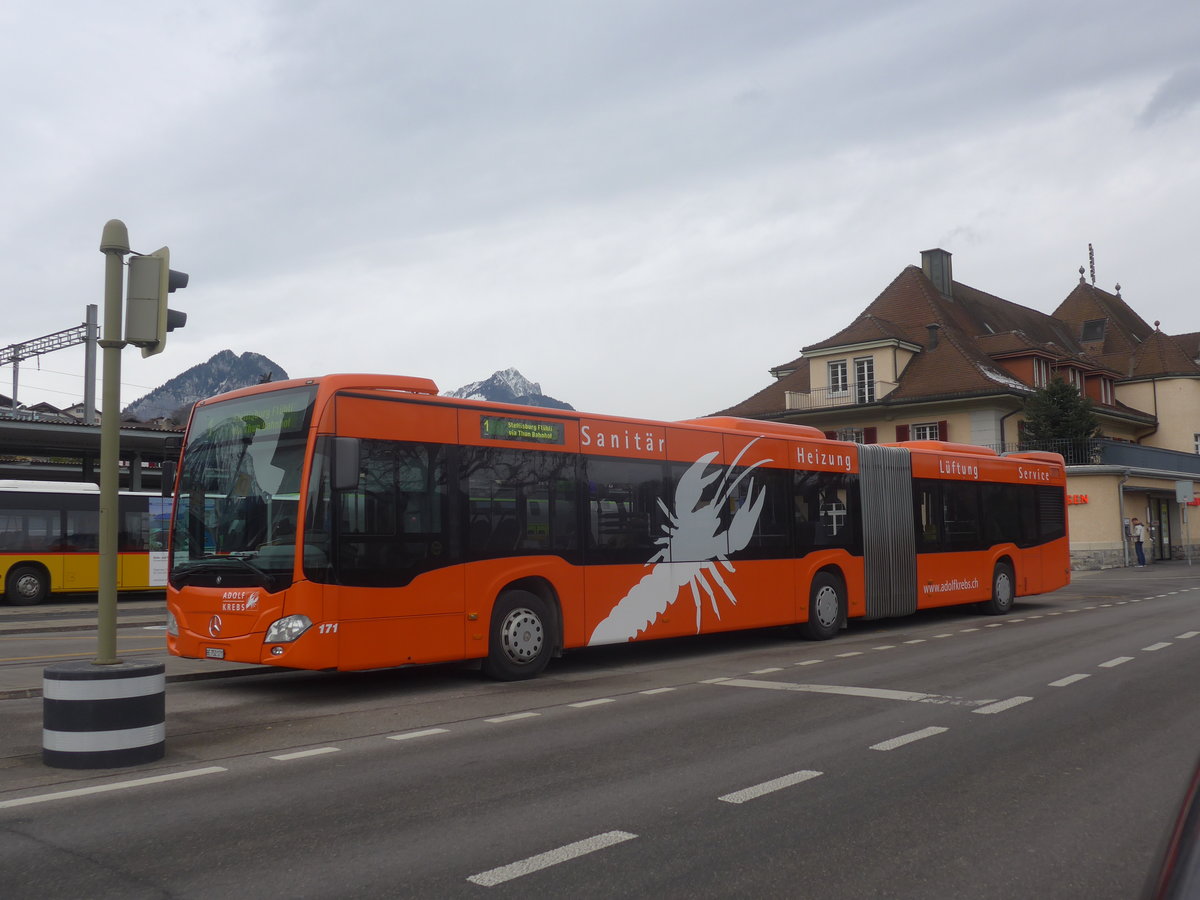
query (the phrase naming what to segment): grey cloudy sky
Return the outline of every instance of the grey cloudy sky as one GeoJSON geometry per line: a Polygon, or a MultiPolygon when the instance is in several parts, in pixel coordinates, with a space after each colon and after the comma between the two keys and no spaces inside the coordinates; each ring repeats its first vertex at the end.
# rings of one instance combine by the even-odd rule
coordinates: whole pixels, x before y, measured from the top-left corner
{"type": "MultiPolygon", "coordinates": [[[[1073,287],[1094,243],[1098,281],[1172,334],[1200,330],[1194,269],[1200,235],[1200,5],[1192,0],[854,2],[850,0],[440,0],[436,3],[270,2],[8,2],[0,8],[0,73],[6,86],[0,160],[4,200],[0,219],[1,347],[74,326],[102,296],[101,226],[112,217],[126,221],[135,251],[167,245],[192,284],[172,302],[190,316],[159,357],[123,353],[123,403],[222,349],[263,352],[296,376],[364,370],[431,377],[446,391],[511,366],[582,410],[671,419],[704,414],[740,401],[769,382],[768,369],[840,329],[927,247],[951,250],[958,281],[1049,313],[1073,287]]],[[[67,405],[83,397],[83,351],[76,348],[21,364],[19,400],[67,405]]],[[[11,393],[12,366],[0,368],[0,392],[11,393]]]]}

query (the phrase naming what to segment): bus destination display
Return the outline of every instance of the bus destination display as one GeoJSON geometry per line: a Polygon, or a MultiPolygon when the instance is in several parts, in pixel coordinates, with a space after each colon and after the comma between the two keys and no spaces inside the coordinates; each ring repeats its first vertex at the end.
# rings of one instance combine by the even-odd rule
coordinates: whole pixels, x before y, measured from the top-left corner
{"type": "Polygon", "coordinates": [[[565,431],[563,423],[531,420],[497,416],[482,416],[480,420],[481,424],[481,437],[485,439],[516,441],[547,444],[565,444],[565,431]]]}

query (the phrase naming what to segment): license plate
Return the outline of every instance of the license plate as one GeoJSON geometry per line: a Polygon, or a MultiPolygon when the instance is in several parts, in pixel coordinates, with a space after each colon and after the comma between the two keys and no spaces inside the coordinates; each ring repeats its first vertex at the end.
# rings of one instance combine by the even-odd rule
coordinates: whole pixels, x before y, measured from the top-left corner
{"type": "Polygon", "coordinates": [[[206,654],[206,658],[217,659],[225,659],[225,648],[219,648],[209,647],[205,649],[206,654]]]}

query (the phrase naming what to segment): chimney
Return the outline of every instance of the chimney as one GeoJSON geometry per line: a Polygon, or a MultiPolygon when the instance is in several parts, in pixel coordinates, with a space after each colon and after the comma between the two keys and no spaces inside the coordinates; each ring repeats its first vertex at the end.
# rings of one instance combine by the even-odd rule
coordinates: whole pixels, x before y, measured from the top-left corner
{"type": "Polygon", "coordinates": [[[938,332],[941,327],[939,323],[931,323],[926,326],[929,338],[927,349],[931,350],[938,346],[938,332]]]}
{"type": "Polygon", "coordinates": [[[922,270],[925,275],[946,299],[952,299],[952,275],[951,254],[943,249],[937,248],[921,251],[922,270]]]}

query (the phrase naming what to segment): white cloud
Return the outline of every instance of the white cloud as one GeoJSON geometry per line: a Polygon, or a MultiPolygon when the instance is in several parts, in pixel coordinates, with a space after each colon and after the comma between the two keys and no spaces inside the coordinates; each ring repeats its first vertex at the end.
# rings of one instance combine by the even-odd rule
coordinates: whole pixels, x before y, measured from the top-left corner
{"type": "MultiPolygon", "coordinates": [[[[193,283],[176,301],[190,316],[159,358],[124,354],[124,402],[224,348],[262,352],[295,375],[362,369],[430,376],[447,390],[513,365],[556,397],[592,410],[677,419],[726,407],[764,386],[768,369],[840,329],[928,246],[953,251],[958,280],[1048,312],[1071,290],[1090,241],[1096,246],[1098,280],[1173,333],[1200,330],[1200,315],[1186,289],[1200,179],[1194,50],[1200,39],[1200,9],[1173,2],[968,5],[940,0],[907,3],[661,2],[498,4],[460,1],[441,4],[210,3],[175,12],[147,3],[123,6],[119,20],[90,4],[19,4],[0,13],[0,77],[22,86],[5,112],[11,135],[0,156],[13,188],[0,224],[6,310],[0,346],[73,326],[101,293],[100,227],[111,216],[126,220],[136,250],[168,244],[193,283]]],[[[64,351],[21,366],[21,400],[67,402],[81,395],[82,352],[64,351]]]]}

